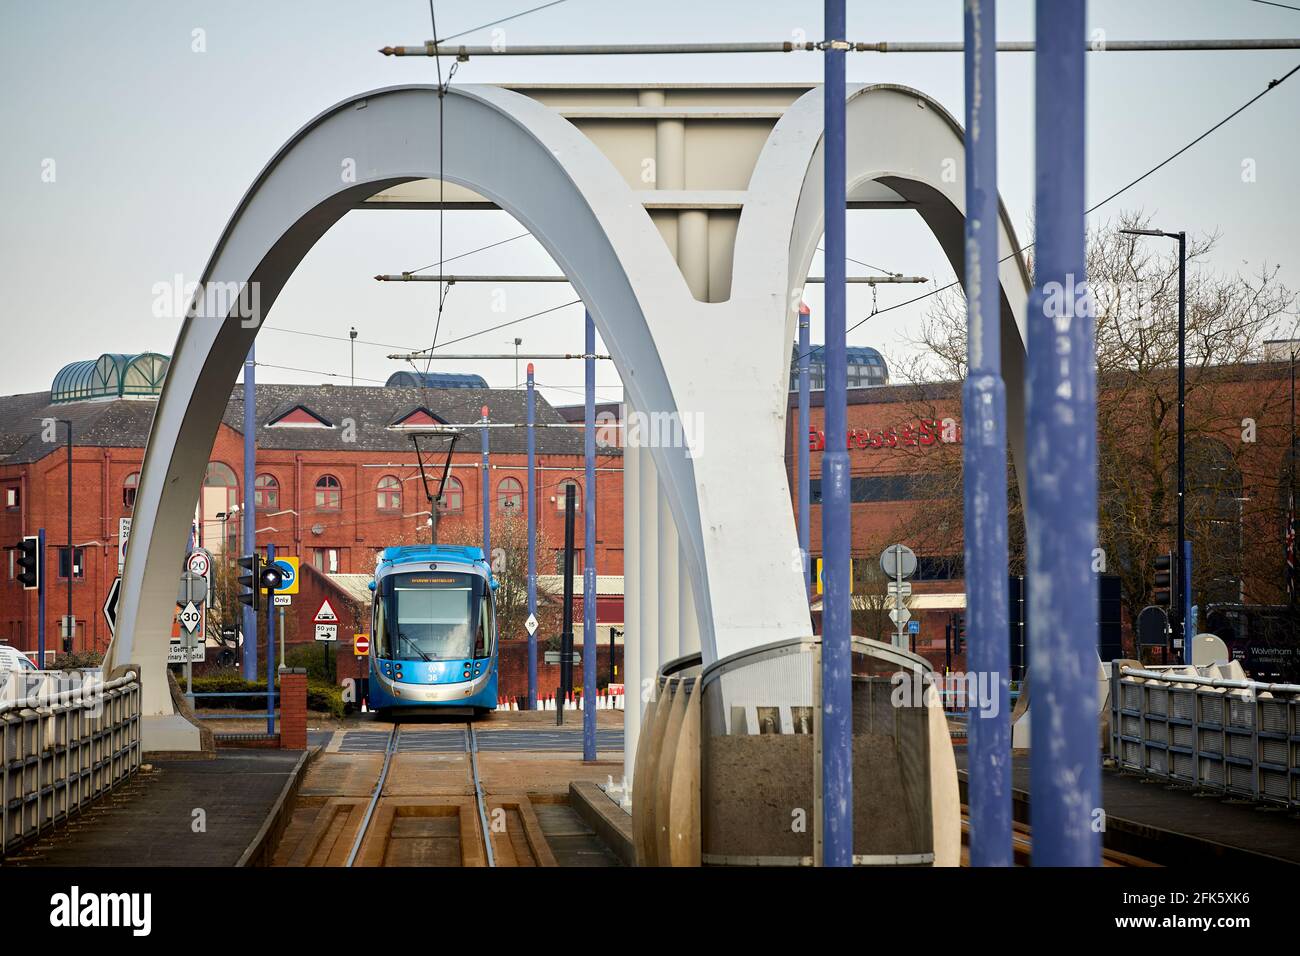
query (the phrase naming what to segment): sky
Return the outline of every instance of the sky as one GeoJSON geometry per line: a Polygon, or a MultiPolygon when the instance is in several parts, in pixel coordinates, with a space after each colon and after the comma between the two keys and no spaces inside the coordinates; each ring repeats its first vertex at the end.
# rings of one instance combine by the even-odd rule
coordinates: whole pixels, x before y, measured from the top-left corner
{"type": "MultiPolygon", "coordinates": [[[[427,0],[45,0],[0,0],[0,125],[6,132],[0,163],[5,213],[0,219],[0,271],[8,345],[0,354],[0,394],[45,390],[63,364],[109,352],[172,351],[180,322],[153,314],[157,283],[198,278],[237,202],[275,151],[313,115],[371,87],[436,80],[432,59],[381,57],[380,46],[419,44],[432,35],[427,0]]],[[[350,371],[348,329],[357,328],[356,383],[382,382],[402,365],[386,358],[392,347],[425,348],[432,337],[437,285],[375,283],[371,277],[437,261],[437,213],[424,211],[349,212],[308,254],[275,305],[258,340],[259,382],[347,382],[350,371]]],[[[1282,282],[1300,289],[1296,156],[1300,154],[1299,74],[1203,142],[1090,218],[1095,226],[1125,210],[1144,210],[1158,229],[1221,234],[1211,267],[1228,274],[1280,263],[1282,282]]],[[[1100,53],[1088,55],[1087,195],[1093,203],[1160,162],[1300,63],[1300,51],[1223,53],[1100,53]]],[[[821,35],[822,3],[803,0],[728,2],[567,0],[500,26],[508,43],[773,41],[821,35]]],[[[711,56],[478,58],[460,65],[454,82],[820,82],[822,65],[817,54],[711,56]]],[[[1087,26],[1112,40],[1300,36],[1300,12],[1248,0],[1093,0],[1087,26]]],[[[885,270],[929,277],[931,285],[878,287],[881,308],[955,277],[936,242],[913,212],[852,211],[848,221],[848,255],[885,270]]],[[[1031,233],[1033,198],[1033,55],[1001,54],[998,61],[999,187],[1021,238],[1031,233]]],[[[849,1],[848,36],[854,41],[961,40],[959,0],[849,1]]],[[[850,54],[848,81],[904,83],[933,96],[958,118],[964,113],[960,54],[850,54]]],[[[457,286],[448,297],[440,342],[573,299],[567,286],[510,286],[505,312],[491,310],[489,287],[457,286]]],[[[448,351],[511,352],[518,335],[526,352],[581,352],[584,322],[578,306],[463,342],[448,351]]],[[[874,345],[892,356],[906,356],[925,313],[922,303],[883,313],[849,334],[849,345],[874,345]]],[[[445,255],[450,256],[524,231],[503,211],[447,213],[445,255]]],[[[536,6],[541,0],[434,0],[440,35],[445,37],[536,6]]],[[[529,237],[460,261],[463,272],[530,273],[556,271],[545,252],[529,237]]],[[[539,361],[537,377],[553,405],[581,402],[582,364],[539,361]]],[[[1003,0],[998,6],[1000,40],[1033,39],[1031,0],[1003,0]]],[[[479,372],[496,388],[517,385],[513,362],[443,362],[440,370],[479,372]]],[[[848,287],[849,325],[871,314],[873,294],[864,286],[848,287]]],[[[623,392],[611,362],[598,363],[598,397],[617,401],[623,392]]],[[[820,341],[821,288],[808,287],[814,341],[820,341]]],[[[491,43],[491,28],[459,38],[466,43],[491,43]]]]}

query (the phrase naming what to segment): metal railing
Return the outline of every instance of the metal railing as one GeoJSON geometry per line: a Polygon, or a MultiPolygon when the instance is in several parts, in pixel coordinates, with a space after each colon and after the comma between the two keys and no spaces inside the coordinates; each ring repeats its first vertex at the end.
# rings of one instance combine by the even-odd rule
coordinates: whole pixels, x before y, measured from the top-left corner
{"type": "Polygon", "coordinates": [[[1140,668],[1117,664],[1112,666],[1110,752],[1120,768],[1245,799],[1300,808],[1300,686],[1207,676],[1192,667],[1140,668]]]}
{"type": "Polygon", "coordinates": [[[141,764],[140,717],[140,681],[135,670],[106,682],[99,670],[63,672],[13,672],[0,677],[0,855],[64,820],[133,774],[141,764]]]}

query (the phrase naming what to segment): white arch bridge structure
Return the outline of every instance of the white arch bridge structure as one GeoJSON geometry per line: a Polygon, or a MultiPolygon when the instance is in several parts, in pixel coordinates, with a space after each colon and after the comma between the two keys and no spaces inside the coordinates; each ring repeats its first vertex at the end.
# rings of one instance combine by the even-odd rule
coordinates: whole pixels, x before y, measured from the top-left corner
{"type": "MultiPolygon", "coordinates": [[[[359,208],[501,208],[521,222],[552,256],[588,308],[621,376],[629,409],[699,424],[697,447],[657,443],[625,450],[625,679],[629,686],[626,748],[630,774],[640,716],[635,690],[667,660],[698,650],[706,664],[749,648],[812,634],[784,456],[790,352],[803,285],[823,230],[822,90],[807,85],[457,86],[440,103],[436,86],[404,86],[374,90],[337,104],[309,122],[270,160],[233,213],[202,276],[201,288],[256,282],[261,313],[250,320],[226,314],[188,319],[179,337],[149,438],[125,566],[117,630],[105,668],[134,664],[143,675],[143,740],[147,751],[198,750],[200,731],[174,710],[165,674],[177,574],[204,471],[226,401],[254,338],[292,272],[318,239],[348,211],[359,208]],[[744,494],[734,493],[742,467],[744,494]]],[[[959,276],[963,274],[964,182],[962,129],[938,103],[918,91],[890,84],[847,88],[847,197],[849,208],[913,208],[929,226],[959,276]]],[[[1004,211],[999,224],[1001,317],[1009,445],[1018,472],[1024,460],[1024,330],[1029,278],[1004,211]]]]}

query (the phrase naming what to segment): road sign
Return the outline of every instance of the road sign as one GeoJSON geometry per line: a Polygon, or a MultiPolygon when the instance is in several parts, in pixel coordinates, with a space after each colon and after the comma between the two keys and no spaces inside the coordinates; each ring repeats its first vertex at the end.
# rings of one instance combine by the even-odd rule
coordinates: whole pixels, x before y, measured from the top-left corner
{"type": "Polygon", "coordinates": [[[314,623],[319,624],[337,624],[339,619],[328,599],[324,599],[314,618],[314,623]]]}
{"type": "Polygon", "coordinates": [[[196,549],[187,556],[186,563],[187,571],[205,578],[209,576],[212,566],[212,555],[204,549],[196,549]]]}
{"type": "Polygon", "coordinates": [[[178,616],[179,621],[188,633],[192,634],[198,626],[202,617],[200,610],[191,600],[185,606],[178,616]]]}
{"type": "Polygon", "coordinates": [[[292,595],[286,594],[274,593],[273,598],[274,606],[280,607],[291,606],[292,602],[292,595]]]}
{"type": "Polygon", "coordinates": [[[202,605],[207,600],[208,592],[208,586],[206,578],[200,573],[188,571],[182,573],[177,601],[182,604],[191,603],[202,605]]]}
{"type": "Polygon", "coordinates": [[[317,622],[315,625],[315,640],[319,642],[336,642],[338,638],[338,623],[323,623],[317,622]]]}
{"type": "Polygon", "coordinates": [[[880,558],[881,569],[887,577],[892,578],[900,577],[905,578],[909,577],[915,572],[917,565],[916,555],[907,546],[900,544],[894,544],[882,551],[880,558]]]}
{"type": "Polygon", "coordinates": [[[530,613],[525,622],[525,628],[530,636],[535,634],[538,630],[539,624],[535,614],[530,613]]]}
{"type": "MultiPolygon", "coordinates": [[[[815,572],[816,594],[823,594],[823,558],[819,557],[815,561],[815,572]]],[[[849,565],[850,569],[849,581],[850,587],[850,594],[855,593],[855,576],[853,572],[853,559],[850,559],[849,565]]]]}
{"type": "Polygon", "coordinates": [[[1142,646],[1166,646],[1169,633],[1169,623],[1167,614],[1164,608],[1156,605],[1152,605],[1143,609],[1138,615],[1137,624],[1138,643],[1142,646]]]}
{"type": "Polygon", "coordinates": [[[904,624],[911,620],[911,612],[907,607],[889,609],[889,615],[891,619],[895,624],[904,624]]]}
{"type": "Polygon", "coordinates": [[[299,581],[300,559],[294,555],[289,557],[277,557],[273,563],[280,568],[283,574],[283,579],[281,587],[277,588],[274,593],[278,595],[290,595],[299,593],[299,581]]]}
{"type": "Polygon", "coordinates": [[[119,518],[118,545],[118,571],[120,575],[124,567],[125,558],[132,520],[130,517],[119,518]]]}
{"type": "Polygon", "coordinates": [[[898,594],[905,598],[910,597],[912,593],[912,586],[910,582],[905,581],[901,582],[895,581],[889,581],[887,584],[887,593],[891,595],[898,594]]]}
{"type": "Polygon", "coordinates": [[[109,588],[102,611],[111,634],[115,636],[115,628],[122,580],[120,576],[115,578],[109,588]]]}
{"type": "Polygon", "coordinates": [[[354,636],[353,648],[354,650],[354,655],[359,657],[368,655],[370,646],[369,634],[358,634],[354,636]]]}
{"type": "Polygon", "coordinates": [[[912,635],[918,635],[920,631],[920,623],[916,620],[912,619],[908,621],[908,632],[912,635]]]}

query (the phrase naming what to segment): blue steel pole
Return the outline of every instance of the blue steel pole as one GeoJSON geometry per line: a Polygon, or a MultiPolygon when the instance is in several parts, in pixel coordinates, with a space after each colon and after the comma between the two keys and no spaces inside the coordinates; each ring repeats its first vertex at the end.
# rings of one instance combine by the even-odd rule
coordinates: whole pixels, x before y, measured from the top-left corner
{"type": "Polygon", "coordinates": [[[810,422],[810,384],[809,377],[810,355],[810,311],[806,304],[801,303],[799,315],[798,348],[798,426],[796,436],[797,445],[798,539],[802,563],[803,585],[806,594],[810,583],[810,448],[809,444],[810,422]]]}
{"type": "Polygon", "coordinates": [[[38,669],[45,670],[46,664],[45,654],[46,642],[46,598],[47,588],[46,533],[44,528],[39,528],[38,533],[37,570],[39,586],[38,591],[38,669]]]}
{"type": "Polygon", "coordinates": [[[1191,589],[1192,577],[1192,542],[1184,540],[1182,544],[1182,579],[1180,587],[1183,619],[1182,628],[1183,635],[1182,660],[1184,664],[1192,664],[1192,645],[1196,632],[1191,589]]]}
{"type": "Polygon", "coordinates": [[[1096,386],[1093,302],[1086,283],[1085,166],[1085,94],[1086,0],[1036,0],[1035,86],[1037,263],[1028,314],[1026,497],[1029,647],[1034,685],[1034,718],[1031,725],[1031,817],[1035,866],[1099,866],[1099,837],[1093,826],[1100,804],[1100,764],[1098,744],[1097,631],[1098,583],[1092,567],[1098,542],[1097,508],[1096,386]]]}
{"type": "Polygon", "coordinates": [[[965,278],[967,298],[968,371],[962,394],[967,436],[964,445],[964,493],[965,580],[970,669],[981,697],[971,706],[969,723],[971,860],[973,866],[1012,866],[1011,747],[1009,709],[1009,650],[1005,387],[1001,372],[996,112],[996,33],[994,0],[966,0],[964,22],[966,105],[965,155],[966,159],[965,278]]]}
{"type": "MultiPolygon", "coordinates": [[[[267,603],[266,616],[266,636],[267,640],[266,657],[267,705],[267,734],[275,734],[275,703],[276,699],[273,695],[275,691],[275,653],[274,616],[276,610],[272,593],[264,592],[267,603]]],[[[267,564],[272,563],[275,558],[275,548],[273,543],[267,543],[267,564]]]]}
{"type": "Polygon", "coordinates": [[[483,549],[486,560],[492,563],[490,528],[490,508],[489,485],[490,481],[489,464],[489,435],[488,420],[489,408],[485,404],[482,408],[481,437],[482,506],[483,549]]]}
{"type": "Polygon", "coordinates": [[[824,12],[826,47],[824,51],[825,353],[826,376],[824,394],[826,442],[822,463],[822,526],[824,599],[821,675],[823,751],[822,776],[824,866],[852,866],[853,850],[850,559],[849,463],[847,454],[845,284],[846,227],[845,112],[846,89],[845,54],[841,46],[846,34],[845,0],[825,0],[824,12]]]}
{"type": "Polygon", "coordinates": [[[596,718],[597,672],[595,528],[596,516],[595,457],[595,325],[589,311],[585,318],[585,414],[584,437],[585,476],[584,513],[584,566],[583,707],[583,752],[585,761],[594,761],[596,757],[596,718]]]}
{"type": "MultiPolygon", "coordinates": [[[[535,616],[537,607],[536,522],[535,419],[535,394],[534,365],[530,362],[527,367],[527,597],[529,616],[535,616]]],[[[528,708],[535,711],[537,704],[537,641],[535,632],[528,635],[528,708]]]]}
{"type": "MultiPolygon", "coordinates": [[[[244,553],[251,554],[256,552],[256,514],[253,491],[255,481],[256,451],[255,347],[251,345],[244,365],[243,394],[244,398],[243,447],[243,499],[244,553]]],[[[252,607],[242,606],[243,627],[242,674],[245,681],[255,681],[257,676],[257,619],[252,607]]]]}

